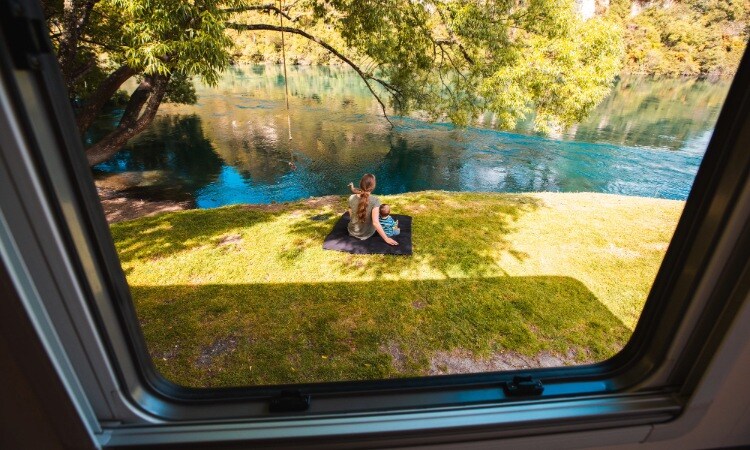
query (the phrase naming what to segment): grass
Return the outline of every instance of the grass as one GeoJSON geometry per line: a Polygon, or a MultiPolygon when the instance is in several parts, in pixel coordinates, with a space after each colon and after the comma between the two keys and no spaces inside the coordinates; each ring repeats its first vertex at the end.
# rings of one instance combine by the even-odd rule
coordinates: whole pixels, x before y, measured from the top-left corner
{"type": "Polygon", "coordinates": [[[563,364],[599,361],[615,354],[630,337],[683,206],[683,202],[596,194],[492,194],[429,192],[380,197],[395,213],[413,215],[414,255],[410,257],[347,254],[322,250],[322,240],[346,206],[344,197],[329,197],[288,204],[225,207],[212,210],[192,210],[113,224],[111,229],[151,354],[159,370],[172,381],[188,386],[228,386],[371,379],[497,369],[515,358],[533,366],[541,354],[563,364]]]}

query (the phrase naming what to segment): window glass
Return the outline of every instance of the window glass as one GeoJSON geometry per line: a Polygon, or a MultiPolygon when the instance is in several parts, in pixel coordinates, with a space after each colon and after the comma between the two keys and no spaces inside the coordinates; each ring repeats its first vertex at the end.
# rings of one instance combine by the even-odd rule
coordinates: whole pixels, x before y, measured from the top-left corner
{"type": "Polygon", "coordinates": [[[194,5],[169,2],[104,0],[64,10],[61,5],[45,4],[48,23],[100,197],[152,360],[166,378],[185,387],[220,387],[383,379],[588,364],[603,361],[618,353],[629,340],[673,234],[748,37],[745,2],[538,1],[525,3],[388,1],[365,7],[344,2],[235,5],[212,1],[194,5]]]}

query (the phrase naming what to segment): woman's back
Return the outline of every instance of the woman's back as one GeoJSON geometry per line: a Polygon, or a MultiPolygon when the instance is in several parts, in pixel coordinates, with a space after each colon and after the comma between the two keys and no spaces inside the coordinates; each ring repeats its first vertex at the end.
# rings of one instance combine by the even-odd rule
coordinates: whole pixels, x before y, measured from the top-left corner
{"type": "Polygon", "coordinates": [[[371,218],[373,208],[380,206],[380,201],[376,196],[370,195],[368,197],[368,203],[364,220],[360,220],[357,213],[361,196],[354,194],[349,197],[348,203],[351,217],[348,227],[348,231],[350,235],[363,240],[372,236],[376,230],[371,218]]]}

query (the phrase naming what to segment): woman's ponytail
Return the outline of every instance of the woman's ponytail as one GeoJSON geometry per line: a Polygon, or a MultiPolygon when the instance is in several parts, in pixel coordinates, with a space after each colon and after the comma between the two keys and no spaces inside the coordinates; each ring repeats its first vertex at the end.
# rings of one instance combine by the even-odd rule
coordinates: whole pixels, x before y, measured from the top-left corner
{"type": "Polygon", "coordinates": [[[374,190],[376,183],[375,176],[371,174],[365,174],[360,181],[360,189],[357,190],[360,197],[357,212],[357,216],[360,222],[366,222],[367,207],[369,203],[369,195],[374,190]]]}
{"type": "Polygon", "coordinates": [[[369,202],[369,192],[365,191],[361,191],[360,196],[357,213],[360,222],[364,222],[366,217],[366,212],[367,206],[369,202]]]}

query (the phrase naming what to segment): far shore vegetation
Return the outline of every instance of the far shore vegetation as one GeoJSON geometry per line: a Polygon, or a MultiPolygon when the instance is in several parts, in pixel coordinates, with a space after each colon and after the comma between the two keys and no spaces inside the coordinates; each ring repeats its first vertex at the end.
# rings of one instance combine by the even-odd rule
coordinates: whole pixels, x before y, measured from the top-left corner
{"type": "MultiPolygon", "coordinates": [[[[608,15],[614,19],[611,25],[623,28],[624,48],[622,74],[660,78],[692,78],[713,80],[728,79],[734,75],[747,42],[750,23],[750,5],[747,1],[719,0],[611,0],[606,2],[599,0],[583,0],[579,4],[593,3],[595,15],[608,15]]],[[[229,34],[234,44],[232,55],[232,63],[281,63],[281,36],[274,34],[246,33],[230,30],[229,34]]],[[[314,43],[302,37],[292,35],[287,38],[287,59],[292,64],[311,65],[342,64],[336,58],[314,43]]],[[[320,25],[316,30],[317,34],[336,44],[344,45],[341,37],[329,28],[320,25]]]]}
{"type": "Polygon", "coordinates": [[[187,386],[227,386],[376,379],[590,363],[604,360],[616,354],[630,338],[685,202],[589,193],[488,194],[429,191],[382,197],[398,213],[414,216],[414,256],[355,255],[322,250],[322,241],[346,206],[345,197],[332,196],[285,204],[245,205],[167,213],[113,224],[111,228],[149,349],[157,368],[170,380],[187,386]]]}

